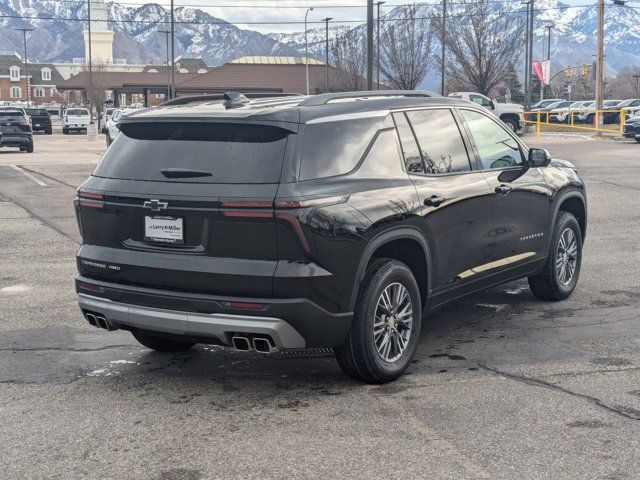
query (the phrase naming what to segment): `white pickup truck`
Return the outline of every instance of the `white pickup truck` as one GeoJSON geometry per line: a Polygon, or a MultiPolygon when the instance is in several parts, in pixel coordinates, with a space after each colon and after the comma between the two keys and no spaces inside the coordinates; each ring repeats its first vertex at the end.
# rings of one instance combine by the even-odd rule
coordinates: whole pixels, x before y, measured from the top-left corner
{"type": "Polygon", "coordinates": [[[522,105],[511,103],[499,103],[479,93],[473,92],[456,92],[449,94],[449,97],[464,99],[478,104],[490,110],[501,120],[515,132],[522,128],[522,117],[524,109],[522,105]]]}
{"type": "Polygon", "coordinates": [[[78,131],[86,134],[88,128],[91,123],[91,116],[89,112],[86,108],[68,108],[64,113],[62,121],[62,130],[64,135],[68,134],[72,131],[78,131]]]}

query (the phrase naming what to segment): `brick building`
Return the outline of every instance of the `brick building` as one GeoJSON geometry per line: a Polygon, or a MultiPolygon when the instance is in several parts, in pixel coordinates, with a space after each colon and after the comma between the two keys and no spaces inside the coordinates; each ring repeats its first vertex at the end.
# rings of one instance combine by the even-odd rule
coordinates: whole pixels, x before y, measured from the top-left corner
{"type": "Polygon", "coordinates": [[[57,85],[61,84],[64,80],[55,66],[48,63],[28,63],[28,70],[29,74],[28,85],[25,74],[24,61],[16,54],[11,55],[0,55],[0,102],[11,102],[26,101],[28,97],[27,93],[30,88],[31,99],[35,104],[54,103],[65,104],[65,97],[57,89],[57,85]]]}

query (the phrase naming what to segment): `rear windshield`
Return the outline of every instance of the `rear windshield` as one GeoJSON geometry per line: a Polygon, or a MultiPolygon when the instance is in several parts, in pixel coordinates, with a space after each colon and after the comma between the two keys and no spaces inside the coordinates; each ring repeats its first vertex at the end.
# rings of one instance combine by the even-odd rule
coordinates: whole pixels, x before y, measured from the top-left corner
{"type": "Polygon", "coordinates": [[[11,111],[0,111],[0,118],[4,121],[23,121],[25,120],[21,112],[11,111]]]}
{"type": "Polygon", "coordinates": [[[248,184],[269,183],[279,183],[289,131],[275,127],[253,124],[199,123],[177,122],[173,123],[126,123],[121,126],[121,131],[94,172],[94,176],[109,178],[171,182],[248,184]],[[181,169],[207,173],[211,176],[198,176],[191,178],[168,178],[161,172],[167,169],[181,169]]]}
{"type": "Polygon", "coordinates": [[[40,115],[44,116],[48,115],[48,114],[47,110],[43,109],[28,109],[26,111],[28,115],[40,115]]]}
{"type": "Polygon", "coordinates": [[[83,109],[69,109],[66,111],[66,115],[75,116],[88,116],[89,114],[87,110],[83,109]]]}

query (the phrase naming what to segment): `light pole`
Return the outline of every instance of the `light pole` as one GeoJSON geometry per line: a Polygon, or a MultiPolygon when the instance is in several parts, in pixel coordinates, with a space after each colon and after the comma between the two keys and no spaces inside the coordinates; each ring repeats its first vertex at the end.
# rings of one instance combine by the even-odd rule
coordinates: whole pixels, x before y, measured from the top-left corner
{"type": "Polygon", "coordinates": [[[170,92],[169,99],[174,98],[175,94],[175,23],[174,4],[174,0],[171,0],[170,9],[171,7],[170,18],[171,47],[171,52],[170,59],[171,57],[170,75],[171,83],[170,88],[170,92]]]}
{"type": "MultiPolygon", "coordinates": [[[[597,7],[597,14],[598,18],[597,33],[596,67],[595,71],[596,75],[595,96],[595,120],[594,124],[597,129],[601,128],[602,124],[602,116],[601,111],[603,107],[604,85],[603,86],[604,78],[604,0],[598,0],[597,7]]],[[[597,134],[601,134],[599,130],[596,130],[597,134]]]]}
{"type": "Polygon", "coordinates": [[[157,32],[165,35],[166,43],[166,53],[167,79],[167,99],[171,99],[171,75],[169,67],[170,54],[169,47],[169,36],[172,32],[169,30],[160,30],[157,32]]]}
{"type": "Polygon", "coordinates": [[[367,90],[372,90],[373,78],[373,33],[373,0],[367,0],[367,80],[367,90]]]}
{"type": "Polygon", "coordinates": [[[376,29],[377,27],[376,39],[377,43],[376,50],[376,60],[377,78],[377,82],[376,89],[379,90],[380,88],[380,6],[387,2],[383,1],[376,2],[377,10],[377,24],[376,29]]]}
{"type": "MultiPolygon", "coordinates": [[[[554,22],[550,24],[544,26],[547,30],[548,37],[547,54],[547,61],[551,62],[550,61],[551,41],[551,31],[555,26],[554,22]]],[[[540,95],[541,102],[544,98],[544,84],[545,83],[541,82],[540,95]]]]}
{"type": "Polygon", "coordinates": [[[332,20],[332,17],[328,17],[324,19],[325,23],[325,93],[329,93],[329,21],[332,20]]]}
{"type": "Polygon", "coordinates": [[[89,80],[89,87],[88,91],[87,100],[89,101],[90,111],[93,112],[93,104],[92,100],[93,92],[93,79],[92,56],[92,29],[91,25],[92,21],[91,16],[91,4],[92,0],[87,0],[88,18],[88,58],[89,80]]]}
{"type": "Polygon", "coordinates": [[[14,28],[14,30],[23,32],[24,52],[25,79],[27,99],[27,106],[29,106],[31,95],[30,96],[29,79],[27,49],[27,45],[26,36],[27,32],[34,31],[34,28],[14,28]]]}
{"type": "Polygon", "coordinates": [[[308,14],[315,9],[313,7],[309,7],[305,13],[304,25],[305,35],[305,77],[306,91],[306,95],[309,95],[310,91],[309,84],[309,68],[308,59],[309,61],[308,54],[308,39],[307,22],[308,14]]]}
{"type": "Polygon", "coordinates": [[[531,60],[529,56],[529,19],[531,14],[530,9],[531,4],[533,0],[529,0],[523,3],[526,5],[526,18],[525,41],[525,57],[524,86],[525,108],[528,112],[530,105],[530,96],[529,91],[530,83],[529,79],[531,70],[530,68],[531,60]]]}
{"type": "Polygon", "coordinates": [[[447,0],[442,0],[442,21],[441,46],[441,95],[445,96],[445,59],[446,45],[445,47],[446,39],[446,24],[447,4],[447,0]]]}

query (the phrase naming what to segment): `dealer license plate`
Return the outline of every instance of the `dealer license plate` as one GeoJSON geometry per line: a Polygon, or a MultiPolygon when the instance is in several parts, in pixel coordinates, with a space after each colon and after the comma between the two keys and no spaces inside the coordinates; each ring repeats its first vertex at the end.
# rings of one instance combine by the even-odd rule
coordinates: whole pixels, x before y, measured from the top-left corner
{"type": "Polygon", "coordinates": [[[184,230],[182,217],[162,216],[145,216],[144,236],[144,240],[148,241],[175,244],[184,244],[184,230]]]}

